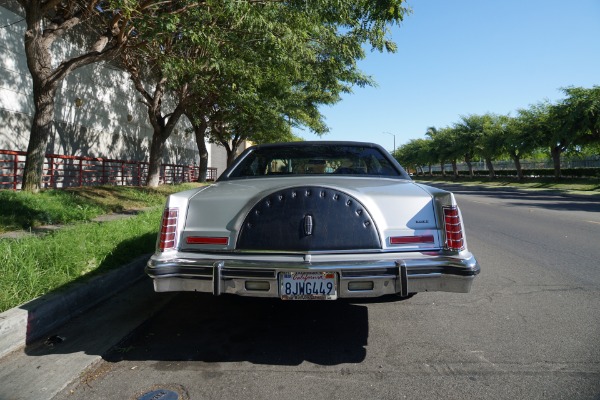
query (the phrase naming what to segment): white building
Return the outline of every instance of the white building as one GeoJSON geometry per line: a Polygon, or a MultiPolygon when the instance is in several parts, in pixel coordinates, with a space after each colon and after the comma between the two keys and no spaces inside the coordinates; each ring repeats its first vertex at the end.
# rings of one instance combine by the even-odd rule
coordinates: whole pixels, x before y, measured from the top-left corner
{"type": "MultiPolygon", "coordinates": [[[[152,133],[152,129],[147,119],[146,108],[138,100],[140,96],[126,73],[113,67],[108,63],[97,63],[76,70],[64,80],[55,100],[55,122],[53,135],[48,146],[47,153],[75,156],[96,157],[136,161],[147,161],[152,133]]],[[[25,151],[28,145],[31,122],[34,111],[32,96],[32,81],[26,62],[24,43],[25,22],[18,7],[6,2],[0,8],[0,150],[25,151]]],[[[183,116],[167,144],[163,163],[191,165],[199,159],[194,135],[186,132],[190,122],[183,116]]],[[[209,167],[217,168],[217,176],[226,168],[226,152],[222,147],[207,143],[209,154],[209,167]]],[[[68,54],[74,50],[74,45],[63,41],[57,44],[56,53],[68,54]]]]}

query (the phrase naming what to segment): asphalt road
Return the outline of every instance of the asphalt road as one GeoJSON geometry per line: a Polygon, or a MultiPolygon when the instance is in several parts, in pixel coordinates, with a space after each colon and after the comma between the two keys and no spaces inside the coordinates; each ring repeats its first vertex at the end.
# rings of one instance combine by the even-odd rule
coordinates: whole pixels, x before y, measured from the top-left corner
{"type": "Polygon", "coordinates": [[[471,294],[421,293],[406,301],[322,302],[287,302],[185,293],[174,296],[165,307],[54,399],[137,399],[143,394],[159,388],[176,391],[181,399],[286,399],[290,398],[333,399],[600,399],[600,199],[563,197],[545,193],[455,188],[467,227],[469,246],[483,267],[471,294]]]}

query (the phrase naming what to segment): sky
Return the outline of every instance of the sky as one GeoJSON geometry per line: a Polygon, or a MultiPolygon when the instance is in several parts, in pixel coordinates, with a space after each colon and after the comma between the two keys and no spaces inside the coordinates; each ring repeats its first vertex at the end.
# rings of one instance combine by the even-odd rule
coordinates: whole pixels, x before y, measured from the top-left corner
{"type": "Polygon", "coordinates": [[[375,142],[390,150],[416,138],[424,138],[428,127],[444,128],[460,121],[460,115],[492,113],[514,115],[518,109],[547,100],[554,102],[565,97],[559,88],[574,86],[590,87],[600,84],[600,0],[410,0],[406,3],[412,10],[400,26],[392,28],[391,37],[398,45],[398,51],[393,54],[367,50],[367,57],[359,63],[359,68],[377,82],[377,87],[357,88],[335,105],[320,108],[331,131],[320,137],[308,131],[295,132],[306,140],[347,140],[375,142]]]}

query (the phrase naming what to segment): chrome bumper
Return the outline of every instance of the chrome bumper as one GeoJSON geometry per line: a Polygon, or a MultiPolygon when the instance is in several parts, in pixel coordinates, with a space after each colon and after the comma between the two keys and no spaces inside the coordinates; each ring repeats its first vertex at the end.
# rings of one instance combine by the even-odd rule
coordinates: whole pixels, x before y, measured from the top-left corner
{"type": "Polygon", "coordinates": [[[335,272],[337,277],[338,298],[349,298],[377,297],[390,294],[405,296],[416,292],[435,291],[465,293],[469,292],[474,278],[480,271],[480,267],[471,253],[467,252],[451,255],[437,253],[409,253],[345,255],[314,256],[230,256],[215,260],[214,255],[186,253],[177,253],[170,256],[164,253],[157,253],[148,261],[146,272],[154,281],[155,292],[188,291],[206,292],[219,295],[224,293],[257,297],[279,297],[279,274],[291,271],[310,271],[335,272]],[[372,289],[364,289],[365,284],[372,289]],[[357,285],[361,290],[353,290],[357,285]]]}

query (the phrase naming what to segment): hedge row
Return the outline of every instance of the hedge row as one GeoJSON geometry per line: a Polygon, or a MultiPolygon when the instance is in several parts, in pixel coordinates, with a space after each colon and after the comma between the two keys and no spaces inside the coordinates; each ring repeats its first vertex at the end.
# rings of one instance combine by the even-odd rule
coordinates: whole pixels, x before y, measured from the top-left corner
{"type": "MultiPolygon", "coordinates": [[[[565,177],[582,178],[600,178],[600,168],[565,168],[561,170],[561,176],[565,177]]],[[[523,175],[526,177],[554,177],[554,169],[544,168],[546,169],[523,169],[523,175]]],[[[516,177],[517,173],[516,169],[509,169],[507,170],[495,170],[495,175],[499,177],[516,177]]],[[[489,176],[489,170],[475,170],[474,175],[478,177],[485,177],[489,176]]],[[[458,171],[460,177],[469,177],[469,171],[462,171],[458,171]]],[[[442,172],[438,171],[434,171],[433,176],[440,176],[442,172]]],[[[446,175],[452,175],[452,170],[446,170],[446,175]]],[[[427,170],[424,175],[428,175],[427,170]]]]}

